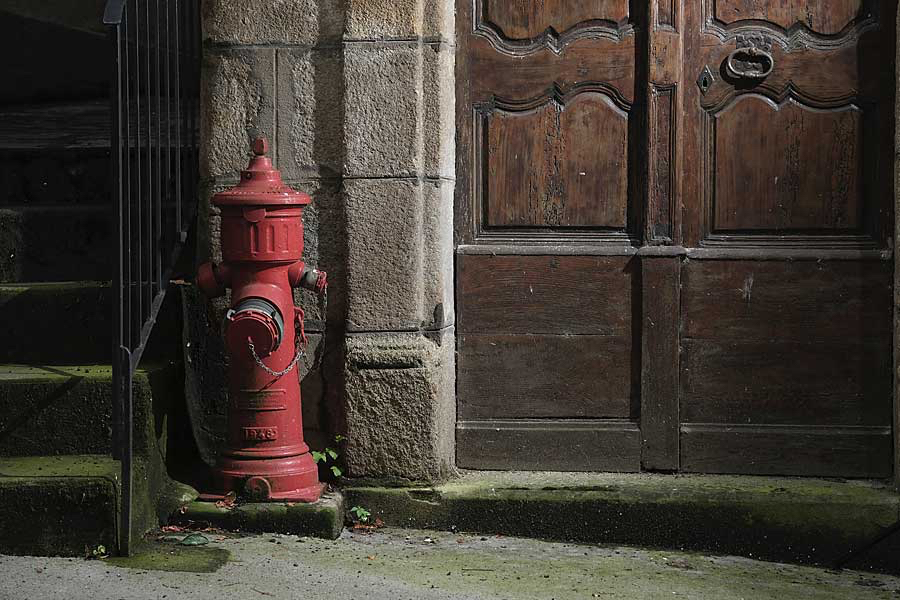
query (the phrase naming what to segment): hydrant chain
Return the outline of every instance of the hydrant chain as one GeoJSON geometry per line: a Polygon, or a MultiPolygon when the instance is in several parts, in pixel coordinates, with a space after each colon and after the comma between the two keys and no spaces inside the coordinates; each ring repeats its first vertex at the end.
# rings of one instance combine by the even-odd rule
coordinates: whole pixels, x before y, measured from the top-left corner
{"type": "Polygon", "coordinates": [[[276,371],[264,364],[257,354],[251,338],[248,338],[248,347],[252,357],[257,365],[263,370],[273,377],[279,378],[289,373],[305,355],[305,351],[301,346],[300,337],[297,336],[295,344],[295,356],[289,365],[284,369],[280,371],[276,371]]]}

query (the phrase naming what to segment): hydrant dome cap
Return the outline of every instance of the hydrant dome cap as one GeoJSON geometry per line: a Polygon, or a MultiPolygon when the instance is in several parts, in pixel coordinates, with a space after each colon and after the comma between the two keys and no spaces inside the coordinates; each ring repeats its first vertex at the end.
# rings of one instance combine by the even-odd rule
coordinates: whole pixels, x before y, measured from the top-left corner
{"type": "Polygon", "coordinates": [[[212,202],[219,206],[303,206],[311,203],[311,197],[284,184],[279,171],[273,167],[271,160],[267,155],[269,148],[269,143],[265,137],[260,137],[253,142],[252,147],[254,155],[251,159],[247,168],[241,172],[241,180],[236,186],[214,195],[212,202]]]}

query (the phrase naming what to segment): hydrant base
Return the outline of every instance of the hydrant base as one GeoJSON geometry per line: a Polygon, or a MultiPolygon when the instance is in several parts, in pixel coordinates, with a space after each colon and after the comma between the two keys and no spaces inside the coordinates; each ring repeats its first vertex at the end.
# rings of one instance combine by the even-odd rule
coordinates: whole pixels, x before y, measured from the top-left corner
{"type": "Polygon", "coordinates": [[[217,468],[213,470],[212,491],[201,495],[201,499],[221,500],[227,493],[234,491],[237,495],[255,502],[280,501],[315,502],[321,496],[324,486],[318,481],[318,468],[308,451],[299,455],[277,458],[246,459],[225,455],[221,457],[217,468]]]}
{"type": "MultiPolygon", "coordinates": [[[[279,492],[271,494],[264,502],[292,502],[315,503],[320,499],[324,491],[325,485],[320,483],[313,486],[284,492],[279,492]]],[[[225,499],[226,495],[218,493],[201,493],[196,500],[204,502],[216,502],[225,499]]],[[[259,502],[260,500],[253,499],[254,502],[259,502]]]]}

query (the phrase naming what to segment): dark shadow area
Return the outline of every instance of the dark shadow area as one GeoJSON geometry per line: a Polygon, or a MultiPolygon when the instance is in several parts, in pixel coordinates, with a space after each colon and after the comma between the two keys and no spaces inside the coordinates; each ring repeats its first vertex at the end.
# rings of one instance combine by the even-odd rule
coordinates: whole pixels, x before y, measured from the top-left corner
{"type": "MultiPolygon", "coordinates": [[[[0,104],[26,103],[104,98],[108,95],[110,71],[107,39],[99,33],[70,29],[63,26],[22,17],[0,9],[0,55],[5,57],[3,83],[0,83],[0,104]]],[[[97,12],[96,23],[101,23],[102,14],[97,12]]],[[[85,4],[85,10],[92,11],[96,8],[85,4]]]]}

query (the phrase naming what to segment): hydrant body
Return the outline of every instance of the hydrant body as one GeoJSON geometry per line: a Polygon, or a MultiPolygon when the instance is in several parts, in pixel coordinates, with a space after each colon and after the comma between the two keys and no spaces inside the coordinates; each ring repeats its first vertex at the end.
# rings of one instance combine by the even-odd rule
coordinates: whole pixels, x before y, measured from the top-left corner
{"type": "Polygon", "coordinates": [[[232,491],[258,501],[317,501],[322,490],[316,465],[303,438],[300,389],[297,365],[305,348],[302,310],[294,305],[292,289],[301,286],[324,293],[326,285],[325,273],[307,267],[303,262],[303,208],[312,201],[309,196],[285,186],[267,155],[267,142],[263,139],[254,141],[254,155],[238,186],[215,195],[212,200],[221,210],[222,265],[207,263],[200,267],[197,278],[199,288],[209,297],[221,296],[231,288],[231,303],[222,326],[228,360],[228,387],[229,397],[227,442],[215,468],[211,489],[200,498],[217,499],[232,491]]]}

